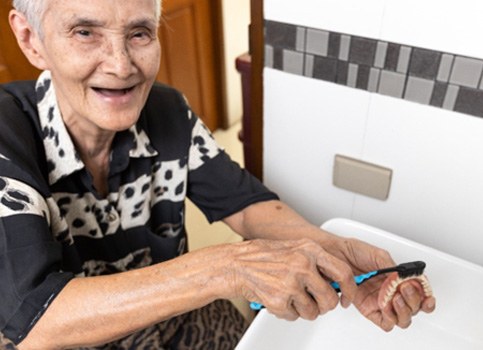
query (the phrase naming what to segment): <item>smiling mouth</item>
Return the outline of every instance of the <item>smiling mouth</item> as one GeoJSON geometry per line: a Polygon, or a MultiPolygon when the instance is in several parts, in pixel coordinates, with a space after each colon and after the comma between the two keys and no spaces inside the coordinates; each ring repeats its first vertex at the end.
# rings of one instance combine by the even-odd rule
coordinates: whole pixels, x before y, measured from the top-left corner
{"type": "Polygon", "coordinates": [[[105,88],[93,87],[92,89],[99,94],[106,97],[120,97],[126,95],[132,91],[134,90],[135,86],[130,87],[122,89],[113,89],[105,88]]]}

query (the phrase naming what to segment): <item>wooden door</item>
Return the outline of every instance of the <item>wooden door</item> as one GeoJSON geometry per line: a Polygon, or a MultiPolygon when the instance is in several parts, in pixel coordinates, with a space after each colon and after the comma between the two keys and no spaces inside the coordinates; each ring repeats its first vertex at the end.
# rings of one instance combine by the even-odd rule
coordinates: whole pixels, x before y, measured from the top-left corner
{"type": "Polygon", "coordinates": [[[6,0],[0,0],[0,83],[7,82],[13,80],[23,80],[36,79],[41,72],[35,68],[30,64],[21,51],[11,30],[8,21],[8,14],[11,7],[11,2],[6,0]]]}
{"type": "Polygon", "coordinates": [[[203,120],[212,131],[224,125],[225,100],[223,92],[223,67],[221,11],[221,0],[163,0],[163,16],[160,29],[160,36],[162,51],[161,67],[158,76],[158,80],[167,83],[183,92],[187,97],[193,109],[203,120]]]}
{"type": "MultiPolygon", "coordinates": [[[[225,98],[223,91],[223,64],[222,47],[221,0],[163,0],[163,13],[159,35],[163,52],[158,80],[173,86],[185,94],[194,110],[203,120],[212,131],[224,125],[225,98]]],[[[8,13],[11,7],[9,0],[0,0],[0,83],[15,80],[36,79],[40,72],[29,63],[17,45],[8,23],[8,13]]]]}

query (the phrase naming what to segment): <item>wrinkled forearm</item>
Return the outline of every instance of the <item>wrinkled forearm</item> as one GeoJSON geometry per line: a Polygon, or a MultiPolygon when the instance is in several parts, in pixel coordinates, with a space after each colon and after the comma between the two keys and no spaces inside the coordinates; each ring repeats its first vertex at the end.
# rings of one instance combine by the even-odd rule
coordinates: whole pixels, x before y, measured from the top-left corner
{"type": "Polygon", "coordinates": [[[324,246],[334,244],[338,239],[338,237],[323,230],[309,222],[284,203],[280,201],[273,200],[254,204],[235,214],[225,219],[224,222],[246,239],[253,239],[257,238],[266,239],[295,239],[308,238],[318,242],[324,246]]]}
{"type": "Polygon", "coordinates": [[[230,250],[223,246],[219,246],[198,250],[167,262],[140,269],[108,276],[77,278],[70,281],[51,304],[23,342],[19,344],[19,349],[58,349],[103,344],[122,337],[174,316],[203,306],[219,298],[228,298],[233,295],[232,284],[232,273],[229,266],[230,250]]]}

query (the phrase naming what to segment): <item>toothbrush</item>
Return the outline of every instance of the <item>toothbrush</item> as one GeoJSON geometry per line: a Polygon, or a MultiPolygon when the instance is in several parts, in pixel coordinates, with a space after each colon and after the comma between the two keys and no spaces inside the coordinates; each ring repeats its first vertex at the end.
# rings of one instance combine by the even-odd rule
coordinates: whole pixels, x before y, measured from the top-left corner
{"type": "MultiPolygon", "coordinates": [[[[409,278],[415,276],[419,276],[423,274],[426,264],[422,261],[416,261],[412,262],[405,263],[392,267],[373,271],[353,277],[355,282],[358,286],[359,285],[373,277],[383,274],[393,272],[397,272],[400,278],[409,278]]],[[[256,311],[260,310],[265,307],[261,304],[256,302],[250,302],[250,308],[256,311]]],[[[339,293],[341,291],[338,283],[334,281],[329,284],[334,288],[334,290],[339,293]]]]}

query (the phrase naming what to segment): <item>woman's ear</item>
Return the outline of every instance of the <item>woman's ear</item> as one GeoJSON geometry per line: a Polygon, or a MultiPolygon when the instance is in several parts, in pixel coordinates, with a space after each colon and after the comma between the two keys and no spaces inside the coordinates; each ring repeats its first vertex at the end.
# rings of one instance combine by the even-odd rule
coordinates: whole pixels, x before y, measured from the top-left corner
{"type": "Polygon", "coordinates": [[[16,10],[11,10],[9,14],[9,22],[17,40],[18,45],[31,64],[41,70],[47,70],[47,65],[42,53],[43,45],[38,33],[34,30],[22,13],[16,10]]]}

